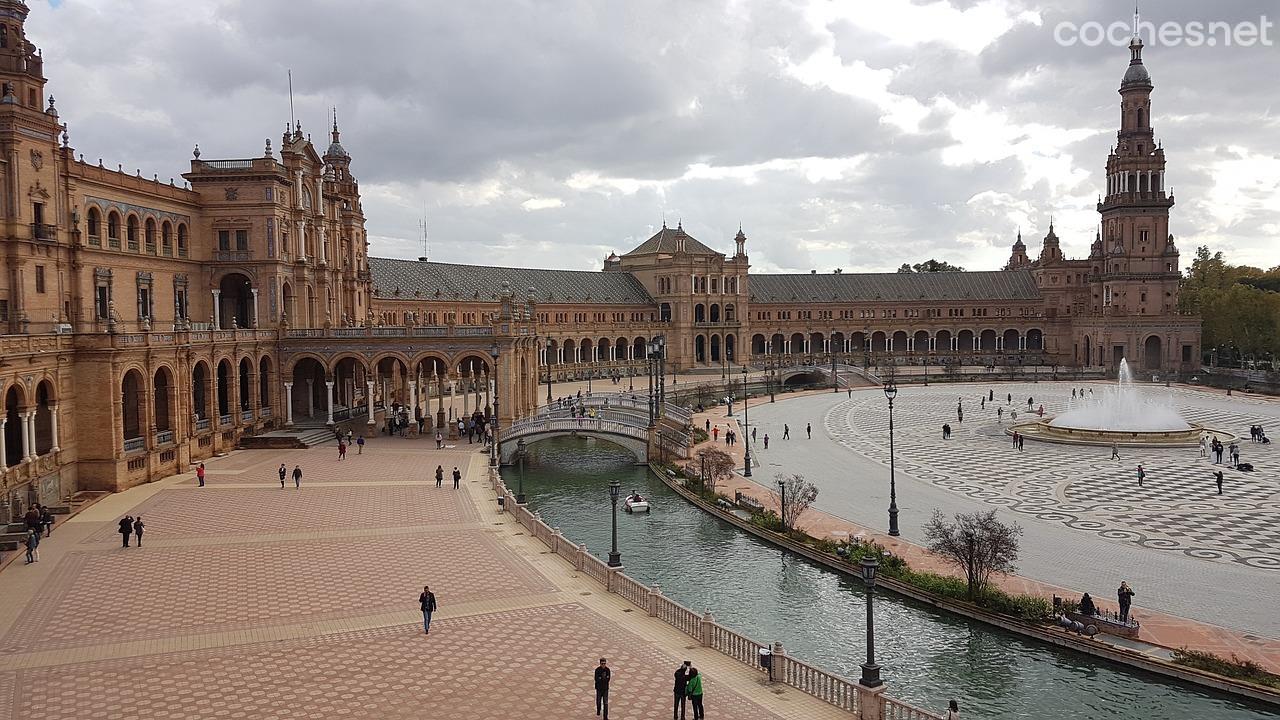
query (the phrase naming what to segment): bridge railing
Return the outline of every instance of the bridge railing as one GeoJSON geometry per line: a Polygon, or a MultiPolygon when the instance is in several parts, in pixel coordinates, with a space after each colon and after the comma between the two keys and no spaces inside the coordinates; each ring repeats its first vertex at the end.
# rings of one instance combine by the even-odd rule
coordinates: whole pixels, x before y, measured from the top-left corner
{"type": "Polygon", "coordinates": [[[631,421],[624,419],[582,418],[565,418],[535,417],[513,422],[502,433],[503,442],[526,435],[547,432],[593,431],[621,435],[647,441],[648,437],[647,423],[640,421],[631,421]]]}
{"type": "MultiPolygon", "coordinates": [[[[574,404],[580,403],[584,406],[590,408],[628,408],[644,412],[647,417],[649,401],[648,395],[643,393],[615,392],[597,393],[573,399],[574,404]]],[[[688,424],[692,418],[692,410],[668,401],[665,408],[664,416],[683,424],[688,424]]],[[[554,403],[550,406],[544,406],[540,412],[557,410],[554,403]]]]}
{"type": "Polygon", "coordinates": [[[700,614],[663,595],[657,586],[649,587],[587,552],[585,545],[575,545],[523,506],[516,503],[514,494],[505,485],[495,469],[490,471],[490,484],[503,501],[502,507],[513,515],[537,539],[580,572],[602,584],[606,591],[621,596],[651,617],[655,617],[691,637],[701,645],[716,650],[764,675],[760,662],[760,650],[771,649],[773,670],[770,680],[780,682],[843,710],[858,714],[861,702],[878,702],[879,717],[885,720],[942,720],[941,716],[884,695],[872,695],[855,682],[787,655],[780,642],[772,645],[761,643],[719,624],[709,612],[700,614]]]}

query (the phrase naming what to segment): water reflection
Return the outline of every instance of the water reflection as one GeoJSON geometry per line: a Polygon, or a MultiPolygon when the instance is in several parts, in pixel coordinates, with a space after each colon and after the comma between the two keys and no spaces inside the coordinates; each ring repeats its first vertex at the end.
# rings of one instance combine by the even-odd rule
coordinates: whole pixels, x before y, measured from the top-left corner
{"type": "MultiPolygon", "coordinates": [[[[610,543],[609,480],[617,477],[625,493],[636,489],[652,499],[653,513],[628,516],[619,509],[619,546],[626,573],[644,583],[660,585],[664,593],[698,612],[709,609],[720,622],[760,641],[782,641],[790,653],[847,677],[858,678],[865,655],[865,592],[860,579],[835,573],[758,540],[694,508],[632,461],[627,452],[601,441],[564,438],[530,445],[524,485],[530,504],[550,524],[604,559],[610,543]]],[[[959,699],[965,717],[1014,718],[1051,717],[1078,720],[1194,717],[1218,720],[1262,720],[1276,715],[1144,673],[1101,664],[1091,657],[1046,646],[941,613],[921,604],[880,591],[875,597],[877,658],[893,695],[926,708],[942,709],[950,697],[959,699]]],[[[509,485],[515,482],[514,468],[503,469],[509,485]]]]}

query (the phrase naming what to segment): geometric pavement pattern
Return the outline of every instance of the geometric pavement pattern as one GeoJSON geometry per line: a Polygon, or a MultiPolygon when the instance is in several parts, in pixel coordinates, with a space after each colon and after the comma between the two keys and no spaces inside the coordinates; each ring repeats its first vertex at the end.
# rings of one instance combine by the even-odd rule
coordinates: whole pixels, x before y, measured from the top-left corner
{"type": "Polygon", "coordinates": [[[0,652],[20,652],[322,620],[413,608],[423,582],[436,586],[440,604],[549,592],[555,587],[525,563],[499,548],[491,533],[477,529],[353,538],[266,542],[190,547],[115,548],[67,554],[0,642],[0,652]]]}
{"type": "MultiPolygon", "coordinates": [[[[440,465],[445,475],[445,485],[451,485],[451,472],[457,458],[455,450],[446,457],[444,451],[437,458],[433,442],[395,438],[379,438],[377,448],[368,446],[363,454],[357,455],[355,448],[351,448],[345,460],[337,462],[336,442],[309,450],[262,450],[220,458],[217,463],[208,465],[206,471],[206,485],[232,484],[261,485],[279,490],[278,467],[283,462],[289,474],[286,478],[287,489],[294,489],[291,473],[295,465],[300,465],[304,473],[302,489],[313,483],[402,482],[434,482],[435,468],[440,465]],[[377,472],[365,472],[371,460],[376,462],[377,472]],[[318,452],[324,461],[317,461],[318,452]]],[[[179,484],[184,487],[197,486],[199,481],[192,477],[179,484]]],[[[470,450],[464,440],[460,449],[470,450]]]]}
{"type": "MultiPolygon", "coordinates": [[[[1280,436],[1280,403],[1245,397],[1226,397],[1186,388],[1148,388],[1146,392],[1169,393],[1186,420],[1240,435],[1241,461],[1254,463],[1254,473],[1241,472],[1199,456],[1198,448],[1121,448],[1121,461],[1110,460],[1111,447],[1061,445],[1027,440],[1019,453],[1004,432],[1010,421],[1010,409],[1018,409],[1020,421],[1028,418],[1026,398],[1045,406],[1045,417],[1067,410],[1072,387],[1101,387],[1097,384],[1036,383],[992,384],[998,397],[981,409],[978,388],[940,385],[904,387],[894,408],[896,470],[954,493],[1111,540],[1207,560],[1236,563],[1255,568],[1280,570],[1280,443],[1250,443],[1247,428],[1258,423],[1280,436]],[[1218,496],[1212,472],[1224,471],[1224,495],[1218,496]],[[1144,486],[1137,487],[1136,468],[1140,462],[1145,470],[1144,486]],[[952,439],[941,440],[942,423],[952,425],[952,439]],[[957,421],[956,403],[963,404],[965,422],[957,421]],[[1003,423],[997,418],[997,407],[1004,407],[1003,423]]],[[[873,462],[888,466],[888,420],[885,400],[876,393],[867,393],[835,405],[824,417],[825,430],[836,441],[873,462]]]]}
{"type": "MultiPolygon", "coordinates": [[[[94,720],[113,718],[409,718],[491,720],[594,717],[593,670],[599,657],[607,657],[613,672],[610,694],[612,717],[662,720],[670,716],[670,674],[681,661],[578,604],[565,604],[434,621],[435,634],[424,635],[417,623],[301,639],[93,662],[0,673],[0,700],[15,719],[94,720]]],[[[704,679],[705,700],[714,718],[768,719],[780,717],[721,687],[712,676],[704,679]]]]}
{"type": "MultiPolygon", "coordinates": [[[[473,505],[438,497],[439,493],[455,493],[447,479],[443,488],[419,485],[379,486],[375,502],[371,502],[370,486],[308,486],[305,480],[300,490],[290,483],[283,491],[279,486],[210,489],[196,488],[165,489],[132,509],[129,514],[143,517],[146,527],[144,540],[198,537],[271,534],[307,531],[403,527],[462,523],[477,520],[473,505]],[[200,512],[191,511],[198,503],[200,512]]],[[[83,542],[119,542],[116,525],[105,525],[83,542]]]]}

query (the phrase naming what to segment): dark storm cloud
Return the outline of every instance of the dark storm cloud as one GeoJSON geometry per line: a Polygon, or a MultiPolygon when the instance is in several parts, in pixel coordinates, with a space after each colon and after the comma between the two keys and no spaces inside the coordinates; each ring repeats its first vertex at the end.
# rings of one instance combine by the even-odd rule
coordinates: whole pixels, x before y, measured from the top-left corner
{"type": "MultiPolygon", "coordinates": [[[[326,141],[328,108],[336,104],[363,191],[375,253],[419,255],[415,224],[426,204],[434,258],[596,268],[604,254],[640,243],[665,217],[681,219],[694,235],[725,251],[742,221],[756,266],[784,270],[887,269],[935,255],[976,268],[1002,263],[1017,224],[1038,241],[1052,212],[1068,254],[1086,253],[1097,217],[1090,209],[1118,120],[1118,84],[1129,58],[1125,47],[1060,47],[1053,34],[1059,22],[1128,22],[1127,9],[1099,0],[922,3],[914,9],[892,0],[836,14],[815,13],[810,0],[616,3],[591,0],[453,2],[216,0],[180,4],[157,0],[70,0],[55,7],[33,3],[30,27],[75,146],[90,160],[165,178],[182,173],[196,141],[206,157],[251,157],[282,132],[289,113],[285,71],[293,69],[296,113],[318,144],[326,141]],[[875,20],[877,15],[915,18],[921,39],[907,42],[875,20]],[[795,69],[827,56],[833,59],[806,77],[795,69]],[[862,62],[870,71],[841,84],[862,62]],[[959,34],[993,32],[988,42],[959,34]]],[[[1179,192],[1173,231],[1188,242],[1209,241],[1246,255],[1264,256],[1276,231],[1280,176],[1273,92],[1277,48],[1149,46],[1145,57],[1156,83],[1153,121],[1170,159],[1169,179],[1179,192]],[[1252,184],[1228,174],[1258,176],[1252,184]]],[[[1255,20],[1272,9],[1270,3],[1170,0],[1145,11],[1151,21],[1255,20]]]]}

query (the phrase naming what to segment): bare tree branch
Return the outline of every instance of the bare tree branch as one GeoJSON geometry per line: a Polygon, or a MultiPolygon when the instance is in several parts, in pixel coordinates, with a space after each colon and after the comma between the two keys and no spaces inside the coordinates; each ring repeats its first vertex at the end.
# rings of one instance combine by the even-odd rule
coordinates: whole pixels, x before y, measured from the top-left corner
{"type": "Polygon", "coordinates": [[[935,510],[931,519],[924,527],[929,550],[965,572],[968,586],[968,596],[972,600],[985,588],[992,573],[1011,573],[1015,571],[1022,528],[1015,523],[1006,525],[997,520],[995,511],[956,514],[950,523],[941,512],[935,510]]]}
{"type": "Polygon", "coordinates": [[[786,529],[795,529],[799,527],[798,521],[816,499],[818,495],[818,488],[806,480],[803,475],[778,473],[774,479],[783,485],[773,494],[778,498],[779,506],[782,510],[782,521],[786,529]]]}

